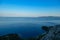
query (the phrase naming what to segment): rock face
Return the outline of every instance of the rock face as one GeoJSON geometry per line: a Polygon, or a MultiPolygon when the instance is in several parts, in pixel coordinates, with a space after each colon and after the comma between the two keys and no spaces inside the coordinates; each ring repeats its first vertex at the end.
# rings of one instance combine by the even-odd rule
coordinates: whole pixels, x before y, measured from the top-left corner
{"type": "Polygon", "coordinates": [[[0,40],[21,40],[17,34],[7,34],[9,35],[0,36],[0,40]]]}
{"type": "Polygon", "coordinates": [[[42,39],[39,40],[60,40],[60,25],[55,25],[57,26],[52,26],[49,28],[49,32],[44,36],[43,35],[42,39]]]}

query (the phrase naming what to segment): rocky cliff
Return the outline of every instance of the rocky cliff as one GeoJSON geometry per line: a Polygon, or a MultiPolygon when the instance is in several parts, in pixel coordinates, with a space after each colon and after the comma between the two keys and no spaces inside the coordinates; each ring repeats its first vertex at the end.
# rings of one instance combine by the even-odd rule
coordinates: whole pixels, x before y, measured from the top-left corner
{"type": "Polygon", "coordinates": [[[55,25],[57,26],[53,26],[49,27],[49,29],[48,33],[47,33],[40,39],[38,40],[60,40],[60,25],[55,25]]]}
{"type": "Polygon", "coordinates": [[[0,36],[0,40],[21,40],[21,38],[16,34],[6,34],[8,35],[0,36]]]}

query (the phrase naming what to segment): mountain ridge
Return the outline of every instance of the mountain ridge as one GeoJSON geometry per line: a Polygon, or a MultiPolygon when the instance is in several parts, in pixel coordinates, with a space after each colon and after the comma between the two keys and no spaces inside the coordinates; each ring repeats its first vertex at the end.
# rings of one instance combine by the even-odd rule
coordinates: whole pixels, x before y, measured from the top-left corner
{"type": "Polygon", "coordinates": [[[15,20],[21,21],[25,21],[23,20],[27,21],[25,20],[33,21],[37,21],[46,20],[50,21],[51,20],[60,20],[60,17],[50,16],[47,16],[43,17],[0,17],[0,21],[6,20],[10,20],[13,21],[11,20],[15,21],[13,20],[17,21],[15,20]]]}

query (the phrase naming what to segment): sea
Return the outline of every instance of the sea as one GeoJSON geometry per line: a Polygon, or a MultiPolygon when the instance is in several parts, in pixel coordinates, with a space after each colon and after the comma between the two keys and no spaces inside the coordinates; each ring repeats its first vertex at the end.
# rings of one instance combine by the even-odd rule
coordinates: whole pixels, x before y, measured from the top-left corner
{"type": "Polygon", "coordinates": [[[47,27],[56,25],[60,24],[60,20],[41,20],[43,19],[39,20],[35,20],[34,18],[34,20],[30,18],[31,19],[26,19],[22,18],[24,19],[20,18],[16,19],[18,18],[0,18],[0,36],[10,34],[17,34],[21,37],[24,38],[35,37],[45,32],[46,31],[42,30],[42,26],[47,26],[47,27]]]}

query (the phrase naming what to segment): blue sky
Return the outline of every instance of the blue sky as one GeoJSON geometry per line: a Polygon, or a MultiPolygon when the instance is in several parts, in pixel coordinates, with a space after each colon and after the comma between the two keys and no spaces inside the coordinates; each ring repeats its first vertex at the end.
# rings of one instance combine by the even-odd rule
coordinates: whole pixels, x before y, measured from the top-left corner
{"type": "Polygon", "coordinates": [[[60,16],[60,0],[0,0],[0,16],[3,17],[33,17],[46,16],[60,16]]]}

